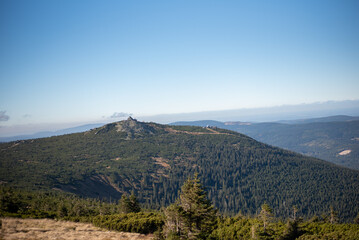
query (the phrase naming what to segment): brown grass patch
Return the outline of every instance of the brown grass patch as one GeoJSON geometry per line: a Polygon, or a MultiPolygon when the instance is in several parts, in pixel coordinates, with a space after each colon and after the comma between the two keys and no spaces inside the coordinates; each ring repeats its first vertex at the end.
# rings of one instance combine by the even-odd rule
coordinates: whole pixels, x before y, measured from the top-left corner
{"type": "Polygon", "coordinates": [[[165,159],[161,157],[152,157],[153,160],[155,160],[155,164],[161,165],[163,167],[167,169],[169,169],[172,167],[168,164],[169,160],[167,159],[165,159]]]}
{"type": "Polygon", "coordinates": [[[65,221],[59,221],[48,219],[24,219],[6,218],[2,218],[2,228],[0,234],[0,239],[5,240],[42,240],[116,240],[148,240],[153,239],[153,235],[147,235],[136,233],[130,233],[110,231],[95,227],[91,224],[85,223],[77,223],[65,221]]]}

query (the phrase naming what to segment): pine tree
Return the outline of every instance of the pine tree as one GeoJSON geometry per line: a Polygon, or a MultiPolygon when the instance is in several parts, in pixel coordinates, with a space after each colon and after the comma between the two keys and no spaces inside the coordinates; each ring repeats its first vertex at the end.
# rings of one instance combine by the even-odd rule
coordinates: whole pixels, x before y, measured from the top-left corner
{"type": "Polygon", "coordinates": [[[359,224],[359,213],[358,213],[354,220],[354,223],[359,224]]]}
{"type": "Polygon", "coordinates": [[[334,209],[331,205],[330,208],[330,213],[329,220],[331,224],[337,223],[338,221],[338,214],[335,210],[334,212],[334,209]]]}
{"type": "Polygon", "coordinates": [[[186,235],[184,223],[185,222],[184,217],[184,213],[183,208],[179,205],[178,201],[177,203],[172,204],[166,208],[164,212],[166,217],[165,227],[164,228],[163,233],[165,237],[166,235],[166,239],[186,239],[186,235]]]}
{"type": "Polygon", "coordinates": [[[135,195],[134,194],[133,192],[129,198],[129,206],[130,212],[134,212],[136,213],[141,211],[141,208],[139,203],[135,195]]]}
{"type": "Polygon", "coordinates": [[[264,203],[261,207],[261,211],[259,215],[259,216],[262,220],[264,229],[265,232],[266,230],[266,228],[269,222],[271,221],[272,217],[272,210],[268,204],[266,203],[264,203]]]}
{"type": "Polygon", "coordinates": [[[119,201],[120,208],[120,212],[125,213],[129,213],[130,211],[130,201],[127,195],[123,194],[120,200],[119,201]]]}
{"type": "Polygon", "coordinates": [[[297,239],[300,235],[304,234],[303,233],[298,225],[300,221],[293,220],[295,221],[288,220],[286,227],[286,229],[283,236],[278,239],[283,240],[292,240],[297,239]]]}
{"type": "Polygon", "coordinates": [[[136,213],[141,211],[141,208],[139,202],[133,192],[129,198],[127,195],[123,194],[120,200],[119,199],[120,211],[123,213],[129,213],[134,212],[136,213]]]}
{"type": "Polygon", "coordinates": [[[166,218],[165,228],[164,233],[166,237],[174,233],[181,239],[206,239],[212,231],[216,220],[216,211],[206,197],[206,194],[196,174],[193,179],[189,178],[182,187],[178,202],[168,207],[165,212],[166,218]]]}
{"type": "Polygon", "coordinates": [[[292,217],[293,221],[296,221],[297,219],[296,215],[298,211],[298,208],[295,206],[292,207],[293,212],[293,216],[292,217]]]}

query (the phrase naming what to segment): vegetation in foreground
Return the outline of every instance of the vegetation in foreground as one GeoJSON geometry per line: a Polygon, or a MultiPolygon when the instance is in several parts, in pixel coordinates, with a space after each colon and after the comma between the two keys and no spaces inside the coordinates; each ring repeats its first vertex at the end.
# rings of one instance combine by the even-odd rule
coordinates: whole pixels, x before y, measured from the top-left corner
{"type": "Polygon", "coordinates": [[[92,240],[117,240],[121,239],[132,240],[151,240],[154,238],[150,235],[135,233],[109,231],[93,226],[93,224],[88,223],[65,221],[59,221],[52,219],[33,219],[5,218],[1,218],[2,222],[2,227],[0,233],[0,239],[5,240],[10,240],[8,239],[17,240],[41,240],[59,239],[68,240],[77,240],[81,239],[92,240]]]}
{"type": "Polygon", "coordinates": [[[233,217],[220,215],[207,198],[204,190],[197,176],[187,180],[182,187],[179,197],[173,204],[159,211],[142,210],[135,196],[123,196],[120,201],[110,203],[94,199],[83,199],[69,194],[55,193],[21,192],[6,188],[0,188],[0,215],[4,216],[28,218],[51,218],[86,222],[90,222],[99,227],[118,231],[144,233],[154,233],[157,239],[262,239],[276,239],[280,240],[293,239],[359,239],[359,216],[351,223],[339,223],[338,215],[333,208],[329,208],[328,215],[315,216],[308,220],[304,220],[297,216],[297,208],[293,206],[291,217],[285,221],[274,218],[273,209],[267,204],[263,204],[258,214],[254,216],[244,216],[239,214],[233,217]]]}

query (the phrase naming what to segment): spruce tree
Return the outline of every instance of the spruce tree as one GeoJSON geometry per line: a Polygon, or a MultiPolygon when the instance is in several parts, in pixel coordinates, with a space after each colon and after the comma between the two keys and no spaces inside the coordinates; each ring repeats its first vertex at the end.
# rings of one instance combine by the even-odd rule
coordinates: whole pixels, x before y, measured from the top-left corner
{"type": "Polygon", "coordinates": [[[355,225],[356,224],[359,224],[359,213],[358,213],[354,220],[355,225]]]}
{"type": "Polygon", "coordinates": [[[141,210],[141,208],[139,202],[133,192],[129,198],[127,195],[123,194],[120,200],[119,199],[120,211],[123,213],[140,212],[141,210]]]}
{"type": "Polygon", "coordinates": [[[129,198],[129,204],[130,212],[134,212],[136,213],[141,211],[141,208],[139,203],[135,195],[134,194],[133,192],[129,198]]]}
{"type": "Polygon", "coordinates": [[[333,206],[330,206],[330,211],[329,220],[331,224],[337,223],[338,221],[338,213],[335,211],[334,210],[333,206]]]}
{"type": "Polygon", "coordinates": [[[166,217],[165,232],[166,237],[175,234],[181,239],[206,239],[212,231],[215,225],[216,219],[216,211],[206,197],[206,193],[203,188],[196,173],[195,178],[190,178],[182,185],[180,196],[178,201],[167,208],[165,212],[166,217]]]}
{"type": "Polygon", "coordinates": [[[263,223],[264,231],[266,231],[266,228],[268,224],[271,220],[273,215],[272,213],[272,209],[270,207],[267,203],[264,203],[261,207],[261,211],[259,215],[259,216],[261,219],[263,223]]]}
{"type": "Polygon", "coordinates": [[[171,240],[172,239],[186,239],[187,234],[186,233],[184,224],[185,222],[184,217],[184,213],[183,209],[177,201],[176,203],[172,204],[165,209],[164,213],[166,217],[165,226],[163,230],[163,234],[166,238],[167,239],[171,240]]]}
{"type": "Polygon", "coordinates": [[[129,199],[127,195],[123,194],[120,200],[119,201],[120,208],[120,212],[124,213],[128,213],[130,212],[129,205],[129,199]]]}
{"type": "Polygon", "coordinates": [[[296,239],[303,234],[303,230],[302,232],[299,226],[299,222],[301,221],[293,220],[288,220],[286,227],[286,229],[284,233],[285,234],[278,239],[283,240],[294,240],[296,239]]]}

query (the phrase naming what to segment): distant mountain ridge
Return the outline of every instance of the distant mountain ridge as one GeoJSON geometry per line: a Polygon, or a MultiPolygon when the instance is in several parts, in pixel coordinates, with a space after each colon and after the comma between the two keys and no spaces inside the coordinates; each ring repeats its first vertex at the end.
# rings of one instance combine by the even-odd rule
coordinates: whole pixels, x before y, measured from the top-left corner
{"type": "MultiPolygon", "coordinates": [[[[240,120],[247,122],[276,122],[282,119],[289,123],[294,120],[301,119],[316,118],[335,115],[342,115],[359,116],[359,100],[348,100],[344,101],[333,101],[310,103],[305,104],[287,105],[276,106],[270,107],[250,108],[199,112],[170,114],[164,114],[149,116],[135,116],[142,121],[163,123],[167,124],[172,122],[185,121],[193,121],[205,119],[209,119],[224,122],[234,121],[233,122],[240,120]]],[[[50,132],[46,132],[31,134],[19,134],[19,129],[15,130],[3,125],[0,129],[0,136],[10,136],[12,137],[0,137],[0,142],[5,142],[44,137],[48,137],[62,134],[50,132]],[[11,136],[16,132],[17,132],[18,136],[11,136]]],[[[39,124],[35,124],[38,129],[44,129],[39,124]]],[[[21,126],[29,131],[29,127],[21,126]]],[[[123,114],[118,114],[119,117],[123,117],[123,114]]],[[[67,132],[64,134],[73,133],[71,132],[67,132]]]]}
{"type": "Polygon", "coordinates": [[[294,124],[302,124],[320,122],[335,122],[352,121],[359,120],[359,116],[336,115],[335,115],[334,116],[330,116],[317,118],[307,118],[303,119],[287,120],[283,120],[264,122],[254,122],[232,121],[224,121],[226,122],[212,120],[208,120],[186,121],[179,121],[171,123],[169,124],[172,125],[184,125],[193,124],[193,126],[203,126],[201,127],[208,125],[216,126],[237,125],[249,125],[261,123],[273,123],[294,124]]]}
{"type": "Polygon", "coordinates": [[[233,109],[216,111],[211,111],[187,113],[169,114],[164,114],[155,116],[141,117],[141,120],[146,121],[152,121],[164,123],[168,123],[182,121],[197,121],[205,119],[209,119],[224,122],[241,120],[247,122],[273,122],[281,120],[290,120],[314,118],[321,118],[327,116],[342,115],[355,116],[359,116],[359,100],[349,100],[345,101],[330,101],[304,104],[290,105],[285,105],[268,107],[233,109]]]}
{"type": "Polygon", "coordinates": [[[197,121],[189,122],[181,122],[171,123],[174,125],[182,125],[205,126],[210,125],[239,132],[247,135],[257,140],[271,145],[276,146],[325,160],[340,165],[355,169],[359,169],[359,117],[355,117],[339,115],[321,118],[285,121],[256,123],[240,122],[197,121]]]}
{"type": "Polygon", "coordinates": [[[13,141],[22,140],[32,139],[48,137],[61,135],[74,133],[87,131],[94,128],[100,127],[104,125],[104,123],[99,123],[97,124],[88,124],[70,128],[63,129],[56,131],[48,131],[40,132],[32,134],[24,135],[20,135],[9,137],[0,137],[0,142],[9,142],[13,141]]]}
{"type": "Polygon", "coordinates": [[[317,118],[304,119],[290,120],[285,120],[277,121],[278,123],[297,124],[313,123],[318,122],[337,122],[352,121],[359,120],[359,116],[355,116],[339,115],[334,115],[336,116],[332,116],[317,118]]]}
{"type": "Polygon", "coordinates": [[[343,168],[318,159],[308,157],[258,142],[247,136],[236,132],[214,127],[174,126],[140,122],[130,118],[128,120],[112,123],[84,132],[46,138],[19,141],[0,144],[0,181],[2,185],[17,188],[36,190],[53,190],[71,192],[85,197],[104,198],[118,200],[122,194],[134,192],[145,206],[159,208],[175,201],[180,187],[187,178],[197,172],[207,190],[209,198],[222,212],[235,214],[240,211],[245,214],[254,214],[265,201],[273,207],[275,216],[289,217],[293,205],[297,206],[299,210],[298,214],[308,217],[326,213],[331,205],[338,211],[341,219],[352,220],[359,211],[359,171],[343,168]]]}

